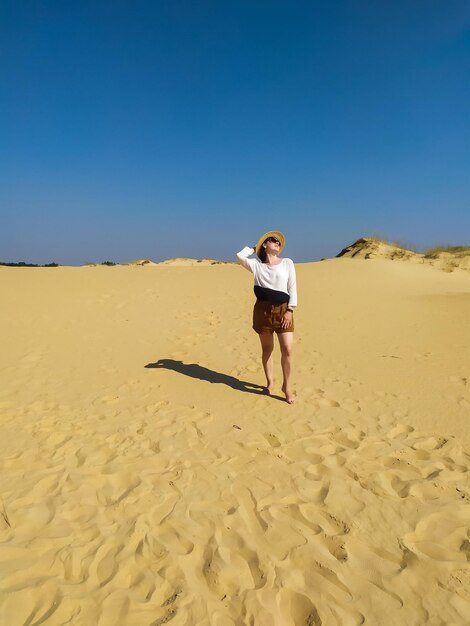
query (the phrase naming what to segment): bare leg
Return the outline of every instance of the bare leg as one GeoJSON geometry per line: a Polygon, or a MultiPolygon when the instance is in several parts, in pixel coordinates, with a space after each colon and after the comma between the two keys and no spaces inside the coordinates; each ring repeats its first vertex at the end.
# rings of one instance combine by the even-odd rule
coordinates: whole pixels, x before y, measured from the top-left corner
{"type": "Polygon", "coordinates": [[[273,364],[274,360],[273,358],[274,340],[272,334],[266,333],[268,334],[259,334],[260,339],[262,348],[262,361],[263,367],[266,377],[267,384],[266,385],[266,391],[269,395],[272,391],[273,385],[273,364]]]}
{"type": "Polygon", "coordinates": [[[283,381],[282,390],[286,397],[286,401],[290,404],[294,404],[294,398],[290,390],[290,379],[292,359],[293,336],[293,332],[288,332],[284,333],[278,333],[278,337],[281,351],[281,363],[283,374],[283,381]]]}

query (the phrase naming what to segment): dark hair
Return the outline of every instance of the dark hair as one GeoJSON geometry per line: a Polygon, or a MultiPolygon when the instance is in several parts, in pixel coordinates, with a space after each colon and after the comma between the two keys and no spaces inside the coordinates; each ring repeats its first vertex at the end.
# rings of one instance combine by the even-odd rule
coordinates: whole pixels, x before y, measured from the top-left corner
{"type": "MultiPolygon", "coordinates": [[[[263,263],[265,263],[267,254],[266,252],[266,248],[263,247],[263,245],[261,245],[258,252],[258,256],[262,262],[263,263]]],[[[265,243],[264,241],[263,243],[265,243]]]]}

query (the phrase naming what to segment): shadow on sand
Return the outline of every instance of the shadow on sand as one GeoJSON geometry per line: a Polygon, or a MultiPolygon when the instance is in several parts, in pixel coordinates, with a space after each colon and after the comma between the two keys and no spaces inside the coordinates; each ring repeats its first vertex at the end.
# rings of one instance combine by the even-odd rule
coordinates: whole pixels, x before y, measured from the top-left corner
{"type": "MultiPolygon", "coordinates": [[[[185,364],[181,361],[170,359],[160,359],[156,362],[147,364],[144,368],[159,368],[171,370],[193,378],[207,381],[211,383],[225,384],[233,389],[244,392],[259,395],[268,395],[264,386],[259,385],[245,381],[242,381],[232,376],[220,373],[196,364],[185,364]]],[[[270,397],[278,400],[285,401],[285,398],[271,394],[270,397]]]]}

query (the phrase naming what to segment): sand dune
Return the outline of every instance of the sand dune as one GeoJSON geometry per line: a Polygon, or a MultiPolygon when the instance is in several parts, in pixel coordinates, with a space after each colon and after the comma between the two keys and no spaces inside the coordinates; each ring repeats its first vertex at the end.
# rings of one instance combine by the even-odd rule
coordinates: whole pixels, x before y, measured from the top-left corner
{"type": "Polygon", "coordinates": [[[129,262],[127,265],[131,265],[144,266],[149,267],[157,265],[158,264],[149,259],[140,259],[129,262]]]}
{"type": "MultiPolygon", "coordinates": [[[[130,266],[153,267],[159,265],[179,267],[178,266],[190,267],[197,266],[221,265],[234,264],[225,261],[210,259],[179,258],[178,258],[171,258],[157,263],[149,259],[138,259],[127,263],[115,264],[113,266],[121,266],[119,265],[130,266]]],[[[85,267],[96,267],[99,265],[94,263],[87,263],[85,267]]],[[[99,264],[104,265],[106,264],[99,264]]]]}
{"type": "Polygon", "coordinates": [[[230,263],[224,261],[212,259],[177,258],[172,258],[164,261],[159,262],[158,265],[184,266],[197,266],[220,265],[225,265],[230,263]]]}
{"type": "MultiPolygon", "coordinates": [[[[249,273],[232,264],[198,268],[158,265],[140,273],[132,267],[60,268],[4,268],[0,404],[0,623],[7,625],[141,626],[174,625],[256,626],[383,625],[467,625],[470,621],[469,351],[470,277],[466,272],[445,273],[428,265],[342,258],[298,265],[299,307],[296,317],[294,406],[262,394],[258,339],[251,328],[252,290],[249,273]]],[[[279,351],[276,347],[276,381],[280,391],[279,351]]]]}
{"type": "Polygon", "coordinates": [[[422,264],[428,264],[447,272],[452,272],[459,269],[464,270],[470,270],[470,247],[466,246],[443,248],[437,248],[430,250],[426,253],[419,253],[377,238],[364,237],[357,240],[353,243],[342,250],[336,257],[341,257],[363,259],[384,259],[406,261],[422,264]]]}

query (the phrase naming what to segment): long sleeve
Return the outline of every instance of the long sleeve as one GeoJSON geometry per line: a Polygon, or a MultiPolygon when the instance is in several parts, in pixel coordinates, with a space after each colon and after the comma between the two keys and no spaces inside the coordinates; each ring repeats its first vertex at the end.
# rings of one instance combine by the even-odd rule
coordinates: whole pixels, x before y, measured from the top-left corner
{"type": "Polygon", "coordinates": [[[251,272],[253,272],[253,267],[255,263],[256,265],[257,260],[248,258],[252,255],[254,255],[254,251],[252,247],[246,246],[240,251],[236,255],[237,261],[244,267],[251,272]]]}
{"type": "Polygon", "coordinates": [[[293,261],[290,261],[289,266],[289,273],[288,277],[287,288],[289,295],[289,306],[296,307],[297,305],[297,297],[296,276],[295,267],[293,261]]]}

